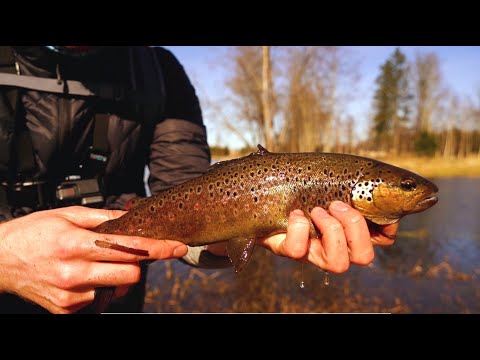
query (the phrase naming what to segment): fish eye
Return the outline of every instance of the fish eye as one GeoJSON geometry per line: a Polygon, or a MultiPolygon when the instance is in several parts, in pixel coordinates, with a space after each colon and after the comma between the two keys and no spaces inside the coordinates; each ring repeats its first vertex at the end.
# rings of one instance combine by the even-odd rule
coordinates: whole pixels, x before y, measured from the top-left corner
{"type": "Polygon", "coordinates": [[[408,191],[412,191],[416,189],[417,185],[415,181],[411,178],[401,179],[401,188],[408,191]]]}

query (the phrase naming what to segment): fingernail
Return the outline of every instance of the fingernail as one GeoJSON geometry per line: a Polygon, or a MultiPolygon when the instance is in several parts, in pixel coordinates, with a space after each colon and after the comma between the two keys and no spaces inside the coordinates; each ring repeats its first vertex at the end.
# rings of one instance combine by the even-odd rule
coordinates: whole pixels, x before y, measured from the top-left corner
{"type": "Polygon", "coordinates": [[[177,247],[176,247],[173,252],[173,256],[176,257],[181,257],[187,254],[188,249],[186,245],[182,245],[177,247]]]}
{"type": "Polygon", "coordinates": [[[302,210],[297,209],[297,210],[292,211],[291,214],[292,215],[300,216],[304,216],[304,214],[302,210]]]}
{"type": "Polygon", "coordinates": [[[312,214],[313,216],[315,212],[316,214],[316,216],[325,217],[329,216],[326,210],[320,207],[316,207],[312,210],[312,214]]]}
{"type": "Polygon", "coordinates": [[[337,211],[345,212],[345,211],[349,210],[349,206],[346,204],[340,201],[333,201],[330,206],[331,209],[337,211]]]}

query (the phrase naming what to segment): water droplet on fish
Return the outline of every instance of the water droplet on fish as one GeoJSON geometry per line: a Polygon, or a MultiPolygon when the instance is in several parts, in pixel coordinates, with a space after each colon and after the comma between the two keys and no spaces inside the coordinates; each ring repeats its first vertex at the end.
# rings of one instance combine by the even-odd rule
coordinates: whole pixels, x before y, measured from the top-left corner
{"type": "Polygon", "coordinates": [[[328,286],[330,283],[330,279],[329,274],[326,270],[325,272],[324,283],[325,286],[328,286]]]}
{"type": "Polygon", "coordinates": [[[302,262],[301,265],[301,277],[300,288],[303,289],[305,287],[304,280],[303,281],[304,277],[304,262],[302,262]]]}

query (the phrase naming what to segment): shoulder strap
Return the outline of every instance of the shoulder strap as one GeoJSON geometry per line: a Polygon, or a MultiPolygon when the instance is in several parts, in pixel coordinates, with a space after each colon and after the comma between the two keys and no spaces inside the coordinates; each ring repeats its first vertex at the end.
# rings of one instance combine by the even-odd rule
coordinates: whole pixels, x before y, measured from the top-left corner
{"type": "MultiPolygon", "coordinates": [[[[15,112],[18,100],[18,89],[14,88],[7,88],[0,86],[0,174],[6,174],[8,170],[8,164],[10,159],[12,138],[15,130],[15,112]]],[[[13,53],[13,49],[9,46],[0,46],[0,73],[16,74],[15,59],[13,53]]]]}

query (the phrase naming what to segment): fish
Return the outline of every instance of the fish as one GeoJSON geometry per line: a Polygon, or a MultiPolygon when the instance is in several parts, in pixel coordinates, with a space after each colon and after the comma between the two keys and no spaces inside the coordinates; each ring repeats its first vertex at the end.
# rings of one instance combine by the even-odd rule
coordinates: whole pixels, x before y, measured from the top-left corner
{"type": "MultiPolygon", "coordinates": [[[[257,239],[287,231],[289,212],[300,208],[308,218],[313,208],[317,206],[327,209],[332,201],[339,200],[349,204],[363,215],[369,223],[383,225],[396,223],[404,216],[425,211],[437,203],[438,199],[435,195],[439,190],[435,184],[423,177],[410,171],[370,158],[347,154],[310,152],[298,153],[280,153],[270,152],[258,144],[258,151],[243,157],[215,163],[202,175],[165,190],[151,197],[134,199],[129,211],[121,217],[102,223],[92,230],[98,233],[127,235],[180,241],[190,246],[200,246],[225,241],[227,253],[237,274],[244,269],[252,255],[257,239]]],[[[319,233],[311,221],[310,236],[319,237],[319,233]]],[[[121,251],[131,251],[126,249],[111,244],[111,248],[121,251]]],[[[97,290],[98,303],[106,303],[97,290]]]]}

